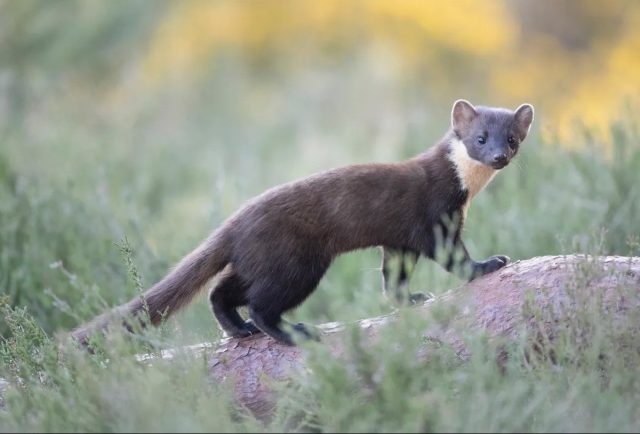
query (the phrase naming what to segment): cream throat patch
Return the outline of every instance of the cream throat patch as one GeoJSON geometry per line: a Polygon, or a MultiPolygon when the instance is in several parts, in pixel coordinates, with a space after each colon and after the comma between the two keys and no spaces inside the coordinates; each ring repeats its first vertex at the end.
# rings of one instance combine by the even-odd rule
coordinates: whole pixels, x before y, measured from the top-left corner
{"type": "Polygon", "coordinates": [[[478,161],[470,157],[463,142],[459,140],[451,140],[450,145],[451,149],[449,155],[449,159],[453,162],[463,189],[468,191],[469,196],[467,200],[470,200],[489,183],[498,171],[497,170],[478,161]]]}

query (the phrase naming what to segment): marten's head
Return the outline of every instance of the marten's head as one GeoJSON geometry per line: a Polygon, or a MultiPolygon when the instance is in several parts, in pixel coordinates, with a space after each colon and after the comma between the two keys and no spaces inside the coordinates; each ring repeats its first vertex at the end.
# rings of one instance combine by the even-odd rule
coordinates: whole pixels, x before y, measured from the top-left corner
{"type": "Polygon", "coordinates": [[[468,156],[477,161],[494,169],[500,169],[506,166],[517,153],[521,143],[526,137],[534,117],[534,107],[529,104],[522,104],[514,111],[506,109],[485,107],[479,106],[475,107],[466,100],[457,100],[454,104],[452,111],[452,128],[457,138],[465,145],[468,156]]]}

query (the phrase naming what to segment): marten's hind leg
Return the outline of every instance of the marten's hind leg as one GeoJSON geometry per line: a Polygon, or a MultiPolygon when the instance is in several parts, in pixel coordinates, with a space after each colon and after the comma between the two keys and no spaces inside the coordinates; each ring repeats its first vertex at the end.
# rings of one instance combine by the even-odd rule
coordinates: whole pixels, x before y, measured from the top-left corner
{"type": "MultiPolygon", "coordinates": [[[[250,305],[249,308],[249,314],[255,325],[262,331],[275,340],[286,345],[295,345],[292,336],[281,328],[283,322],[281,315],[262,311],[259,307],[255,308],[250,305]]],[[[300,330],[304,335],[310,335],[302,325],[298,325],[302,327],[300,330]]]]}
{"type": "MultiPolygon", "coordinates": [[[[283,330],[282,326],[287,323],[281,318],[283,313],[299,305],[315,290],[319,282],[329,265],[330,261],[321,261],[316,258],[308,263],[302,263],[297,267],[291,267],[290,272],[283,276],[272,275],[260,281],[254,282],[248,292],[249,300],[248,304],[250,317],[258,328],[271,337],[281,343],[288,345],[294,345],[294,339],[289,333],[283,330]],[[297,273],[291,272],[294,268],[300,271],[297,273]]],[[[302,324],[290,324],[294,332],[301,337],[307,339],[317,339],[317,337],[302,324]]]]}
{"type": "Polygon", "coordinates": [[[217,285],[212,289],[209,296],[212,309],[215,316],[222,329],[231,337],[238,338],[246,337],[261,332],[251,321],[244,321],[237,311],[237,307],[247,304],[247,291],[249,287],[231,268],[225,271],[217,285]]]}

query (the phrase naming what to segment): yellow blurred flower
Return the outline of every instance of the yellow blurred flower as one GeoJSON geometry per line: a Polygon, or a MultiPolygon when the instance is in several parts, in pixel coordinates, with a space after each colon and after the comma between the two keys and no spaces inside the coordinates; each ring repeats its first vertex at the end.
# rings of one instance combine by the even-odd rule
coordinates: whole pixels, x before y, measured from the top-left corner
{"type": "MultiPolygon", "coordinates": [[[[513,2],[476,0],[437,1],[433,0],[382,0],[354,1],[319,0],[311,1],[183,1],[174,3],[157,29],[142,65],[149,83],[160,83],[174,76],[196,78],[228,47],[238,50],[248,60],[278,55],[286,58],[288,53],[308,47],[329,46],[338,53],[341,45],[360,48],[375,44],[391,47],[401,74],[417,76],[424,67],[430,72],[431,81],[424,86],[448,85],[451,90],[461,87],[465,74],[453,74],[456,69],[464,71],[492,102],[515,104],[528,100],[544,110],[543,132],[559,137],[566,144],[572,143],[576,122],[593,129],[598,138],[606,143],[610,121],[620,115],[623,99],[640,95],[640,8],[625,0],[610,2],[605,14],[600,3],[589,1],[568,6],[581,8],[581,16],[590,19],[571,34],[581,36],[598,17],[619,26],[606,41],[597,39],[584,47],[572,47],[543,27],[523,35],[523,27],[531,25],[532,18],[517,12],[513,2]]],[[[551,18],[555,7],[552,1],[539,7],[551,18]]]]}

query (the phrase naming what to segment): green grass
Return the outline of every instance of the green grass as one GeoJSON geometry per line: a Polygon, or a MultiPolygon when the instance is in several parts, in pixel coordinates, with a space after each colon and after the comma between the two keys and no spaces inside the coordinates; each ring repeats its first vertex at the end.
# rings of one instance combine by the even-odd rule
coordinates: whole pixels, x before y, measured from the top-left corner
{"type": "MultiPolygon", "coordinates": [[[[375,347],[362,347],[357,333],[344,336],[349,353],[342,359],[334,358],[320,345],[310,347],[309,374],[280,388],[281,401],[274,419],[265,427],[232,401],[229,385],[210,384],[203,359],[184,353],[173,363],[158,362],[151,367],[135,362],[133,353],[219,338],[220,334],[202,298],[160,330],[147,332],[134,343],[117,336],[94,357],[60,345],[60,337],[74,325],[113,304],[124,301],[161,276],[168,265],[197,244],[203,235],[269,179],[286,178],[278,169],[292,173],[300,169],[267,164],[258,180],[247,181],[240,166],[257,162],[238,160],[220,172],[208,170],[209,164],[172,153],[169,145],[152,156],[155,162],[125,160],[118,152],[100,154],[99,165],[112,171],[89,170],[80,156],[73,181],[59,174],[26,170],[18,149],[3,151],[0,191],[3,307],[2,376],[10,381],[0,425],[6,431],[243,431],[266,430],[360,431],[638,431],[640,416],[640,358],[636,316],[615,326],[609,314],[594,304],[583,303],[575,316],[568,316],[561,335],[540,356],[531,360],[532,338],[511,344],[512,357],[503,373],[495,363],[497,342],[489,342],[482,334],[465,336],[473,357],[463,362],[449,347],[425,343],[415,330],[434,320],[405,313],[399,322],[390,326],[375,347]],[[412,356],[425,345],[433,352],[427,363],[412,356]],[[168,186],[163,178],[163,168],[173,166],[177,175],[168,186]],[[205,205],[201,184],[209,185],[215,196],[205,205]]],[[[552,144],[541,144],[535,133],[519,157],[519,164],[508,168],[479,196],[470,211],[465,237],[472,252],[477,258],[500,252],[520,260],[534,255],[592,251],[622,255],[638,253],[637,229],[630,225],[640,217],[638,190],[635,180],[640,158],[633,129],[617,130],[613,158],[603,158],[594,146],[570,152],[552,144]]],[[[379,252],[363,250],[338,258],[317,292],[290,317],[312,323],[363,318],[391,310],[380,292],[379,252]]],[[[435,265],[421,260],[411,287],[438,293],[461,283],[435,265]]],[[[34,166],[41,163],[37,157],[27,163],[34,166]]],[[[75,146],[72,136],[64,146],[75,146]]]]}
{"type": "MultiPolygon", "coordinates": [[[[559,324],[553,340],[543,339],[535,326],[515,342],[491,338],[457,325],[452,311],[422,317],[410,309],[402,311],[397,321],[389,323],[373,345],[364,345],[358,328],[349,328],[342,337],[345,353],[338,358],[320,343],[306,343],[308,369],[284,383],[275,385],[279,398],[274,417],[266,423],[254,419],[251,414],[232,400],[231,384],[212,384],[207,376],[206,359],[182,351],[170,362],[157,360],[150,366],[136,361],[133,354],[148,351],[149,346],[164,348],[174,339],[166,336],[167,330],[149,331],[133,342],[114,332],[105,346],[97,342],[98,352],[93,356],[50,339],[28,312],[5,305],[1,308],[12,335],[0,345],[3,375],[12,381],[5,394],[5,409],[0,412],[2,431],[210,431],[231,432],[280,431],[345,432],[487,431],[514,432],[590,432],[597,431],[636,432],[640,426],[640,408],[637,397],[640,392],[640,317],[638,311],[629,311],[623,320],[601,302],[591,281],[599,267],[587,260],[577,268],[575,283],[568,291],[571,309],[556,312],[559,324]],[[426,340],[420,331],[439,322],[458,328],[471,355],[463,358],[447,345],[426,340]],[[497,355],[506,352],[510,355],[502,367],[497,362],[497,355]],[[427,349],[427,358],[416,357],[427,349]]],[[[523,312],[541,326],[549,321],[548,312],[525,308],[523,312]]],[[[618,296],[637,303],[637,288],[619,287],[618,296]]]]}
{"type": "MultiPolygon", "coordinates": [[[[265,427],[232,402],[229,385],[210,384],[204,360],[184,353],[174,362],[146,366],[134,361],[133,353],[215,339],[221,336],[203,296],[161,329],[147,332],[133,342],[118,336],[93,357],[61,344],[66,333],[77,324],[138,294],[139,288],[150,286],[248,198],[274,185],[337,166],[370,161],[396,161],[423,151],[445,132],[449,103],[426,105],[416,83],[390,83],[373,71],[365,56],[330,65],[302,65],[299,70],[257,76],[231,55],[193,88],[132,89],[120,105],[95,102],[107,92],[90,89],[84,97],[53,89],[45,100],[28,105],[19,124],[3,126],[0,136],[0,293],[4,296],[0,375],[11,381],[0,417],[1,431],[248,431],[259,430],[368,431],[639,431],[640,359],[636,317],[615,326],[606,311],[585,303],[577,318],[567,318],[563,334],[545,352],[566,356],[530,358],[532,339],[512,343],[512,357],[503,373],[495,364],[496,343],[474,333],[465,336],[474,356],[463,362],[449,348],[424,342],[415,330],[432,320],[405,312],[374,347],[361,347],[357,333],[346,335],[347,361],[334,358],[320,344],[310,347],[309,374],[281,388],[281,400],[275,419],[265,427]],[[425,344],[433,351],[428,364],[412,356],[425,344]]],[[[640,133],[633,112],[612,127],[613,145],[609,154],[585,133],[577,150],[571,151],[562,143],[543,143],[535,127],[517,159],[476,198],[470,210],[464,235],[471,254],[478,259],[500,253],[519,260],[537,255],[592,251],[623,255],[637,253],[640,215],[640,133]]],[[[359,319],[391,311],[381,292],[380,253],[372,249],[338,257],[314,294],[288,318],[311,323],[359,319]]],[[[411,283],[412,289],[440,293],[461,283],[438,266],[422,259],[411,283]]]]}

